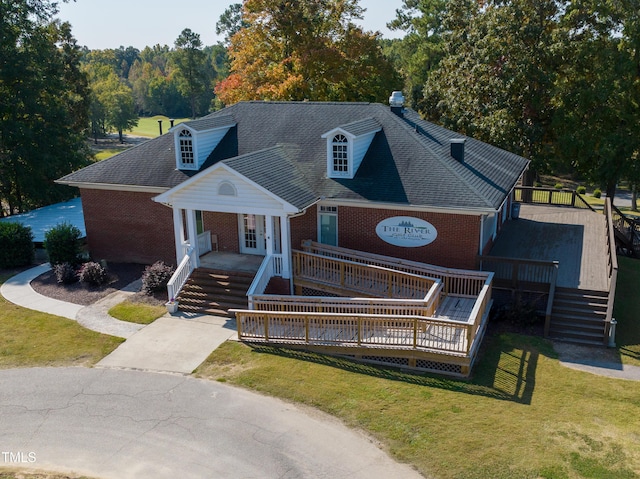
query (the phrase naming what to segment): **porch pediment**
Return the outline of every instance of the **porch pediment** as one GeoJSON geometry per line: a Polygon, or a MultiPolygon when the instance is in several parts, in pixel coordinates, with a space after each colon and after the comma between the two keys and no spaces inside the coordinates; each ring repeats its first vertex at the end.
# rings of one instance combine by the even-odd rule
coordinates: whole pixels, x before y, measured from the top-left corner
{"type": "Polygon", "coordinates": [[[184,182],[154,198],[156,202],[183,209],[232,213],[245,213],[279,215],[290,213],[297,213],[299,209],[272,192],[236,171],[223,162],[221,162],[201,172],[184,182]]]}

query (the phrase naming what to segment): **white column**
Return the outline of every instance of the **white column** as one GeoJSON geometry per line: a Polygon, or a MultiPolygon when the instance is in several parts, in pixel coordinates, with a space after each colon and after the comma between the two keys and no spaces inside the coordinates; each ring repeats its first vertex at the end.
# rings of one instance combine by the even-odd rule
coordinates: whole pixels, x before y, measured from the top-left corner
{"type": "Polygon", "coordinates": [[[199,248],[197,234],[197,226],[195,210],[188,209],[190,210],[186,210],[187,222],[187,226],[189,243],[194,249],[194,267],[198,268],[200,266],[199,253],[199,248]]]}
{"type": "Polygon", "coordinates": [[[273,254],[274,250],[273,246],[274,230],[274,226],[273,217],[270,215],[265,216],[266,228],[266,255],[268,256],[273,254]]]}
{"type": "Polygon", "coordinates": [[[182,210],[173,206],[173,212],[174,234],[176,253],[176,266],[179,265],[182,260],[184,253],[183,248],[183,244],[185,240],[185,235],[183,227],[183,223],[182,210]]]}
{"type": "Polygon", "coordinates": [[[280,217],[281,237],[282,261],[282,272],[283,278],[288,279],[292,277],[291,270],[291,254],[290,221],[288,216],[285,215],[280,217]]]}

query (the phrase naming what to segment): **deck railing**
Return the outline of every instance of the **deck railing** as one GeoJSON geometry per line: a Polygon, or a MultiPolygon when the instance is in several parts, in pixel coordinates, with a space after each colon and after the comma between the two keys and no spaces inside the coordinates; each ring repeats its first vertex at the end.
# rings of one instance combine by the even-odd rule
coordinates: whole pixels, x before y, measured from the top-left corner
{"type": "Polygon", "coordinates": [[[198,246],[199,255],[203,255],[207,253],[212,251],[212,240],[210,231],[205,231],[197,236],[198,246]]]}
{"type": "Polygon", "coordinates": [[[575,190],[565,189],[545,188],[535,187],[517,186],[514,190],[514,197],[515,201],[523,203],[543,204],[559,206],[569,206],[577,208],[589,209],[594,210],[592,206],[579,194],[575,190]]]}
{"type": "Polygon", "coordinates": [[[328,257],[336,258],[359,263],[377,266],[442,280],[444,287],[443,293],[473,297],[479,295],[487,279],[487,272],[454,269],[425,264],[402,259],[362,252],[345,248],[332,246],[310,241],[304,241],[302,245],[303,251],[328,257]]]}
{"type": "Polygon", "coordinates": [[[459,322],[451,320],[411,316],[403,316],[307,312],[309,313],[236,310],[239,338],[249,341],[283,342],[287,343],[323,346],[350,347],[394,348],[441,352],[451,354],[468,355],[473,344],[473,340],[477,327],[473,324],[459,322]]]}
{"type": "Polygon", "coordinates": [[[533,260],[492,256],[479,256],[480,266],[480,270],[494,272],[495,279],[508,284],[509,288],[518,289],[523,283],[536,284],[543,284],[547,285],[553,283],[557,274],[557,270],[559,265],[559,261],[547,261],[533,260]]]}
{"type": "Polygon", "coordinates": [[[615,235],[615,229],[612,212],[613,206],[610,198],[606,198],[605,202],[604,211],[606,222],[607,257],[608,261],[609,292],[608,297],[607,309],[605,323],[605,346],[615,346],[615,329],[611,328],[613,317],[613,311],[615,296],[618,271],[618,264],[616,252],[615,235]]]}
{"type": "Polygon", "coordinates": [[[615,232],[623,243],[625,248],[630,250],[626,252],[636,257],[640,257],[640,222],[629,218],[620,211],[615,205],[611,204],[611,209],[612,223],[615,228],[614,234],[615,232]]]}
{"type": "Polygon", "coordinates": [[[372,290],[383,298],[308,297],[298,296],[254,295],[251,310],[234,310],[240,340],[341,347],[401,348],[463,356],[473,361],[486,325],[486,319],[491,302],[493,273],[447,269],[339,248],[305,242],[306,252],[294,251],[294,278],[305,277],[333,286],[344,286],[345,290],[354,291],[361,287],[364,294],[371,294],[372,290]],[[436,317],[441,298],[446,294],[475,299],[473,308],[466,320],[454,320],[436,317]],[[437,272],[442,278],[424,277],[425,271],[437,272]],[[399,298],[388,298],[392,295],[404,295],[399,298]],[[446,283],[451,291],[446,292],[446,283]]]}
{"type": "Polygon", "coordinates": [[[301,280],[308,280],[318,285],[328,286],[344,291],[348,291],[372,297],[423,299],[437,279],[374,265],[360,263],[341,258],[330,257],[322,255],[300,251],[294,251],[292,256],[293,264],[294,283],[301,280]]]}
{"type": "Polygon", "coordinates": [[[170,301],[174,300],[178,295],[191,274],[195,268],[195,248],[192,246],[187,246],[185,255],[170,279],[167,285],[168,299],[170,301]]]}
{"type": "MultiPolygon", "coordinates": [[[[466,322],[427,316],[410,314],[421,309],[415,309],[407,300],[363,299],[349,300],[345,298],[309,298],[306,302],[293,297],[288,305],[282,304],[286,311],[273,311],[275,305],[268,306],[268,299],[263,302],[255,302],[256,306],[267,306],[271,310],[235,310],[239,339],[249,341],[261,341],[313,345],[317,346],[399,348],[475,357],[486,322],[486,316],[491,303],[491,281],[487,280],[481,291],[466,322]],[[394,314],[375,314],[385,312],[394,311],[394,314]]],[[[430,296],[435,299],[440,297],[439,291],[435,291],[430,296]]]]}
{"type": "Polygon", "coordinates": [[[344,314],[368,314],[406,316],[411,315],[428,317],[433,316],[440,302],[442,283],[436,280],[423,300],[375,298],[354,298],[309,296],[257,295],[252,298],[252,309],[266,311],[293,312],[328,312],[344,314]]]}

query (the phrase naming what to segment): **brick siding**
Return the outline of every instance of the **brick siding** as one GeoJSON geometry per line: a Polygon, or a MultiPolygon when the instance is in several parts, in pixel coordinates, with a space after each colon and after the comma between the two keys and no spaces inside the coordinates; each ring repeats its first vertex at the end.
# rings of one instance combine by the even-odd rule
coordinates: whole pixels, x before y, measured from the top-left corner
{"type": "Polygon", "coordinates": [[[129,262],[147,264],[160,260],[172,265],[176,263],[172,210],[164,205],[156,203],[152,199],[157,194],[90,189],[81,189],[81,193],[89,251],[93,259],[117,262],[129,262]]]}

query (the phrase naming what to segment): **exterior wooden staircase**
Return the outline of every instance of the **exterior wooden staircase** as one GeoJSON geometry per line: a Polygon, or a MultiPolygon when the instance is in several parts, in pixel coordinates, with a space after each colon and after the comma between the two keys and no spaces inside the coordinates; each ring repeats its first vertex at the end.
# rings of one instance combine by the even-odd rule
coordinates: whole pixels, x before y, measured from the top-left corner
{"type": "Polygon", "coordinates": [[[248,305],[246,293],[253,280],[254,274],[250,273],[221,271],[203,268],[198,268],[191,275],[178,297],[180,310],[184,312],[221,316],[234,317],[233,313],[229,313],[228,309],[246,309],[248,305]]]}
{"type": "Polygon", "coordinates": [[[555,293],[551,314],[551,319],[549,327],[549,336],[553,338],[577,343],[602,346],[606,345],[605,339],[608,292],[557,287],[555,293]]]}

